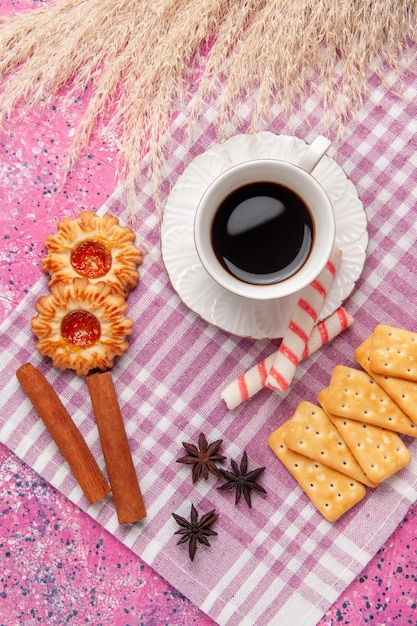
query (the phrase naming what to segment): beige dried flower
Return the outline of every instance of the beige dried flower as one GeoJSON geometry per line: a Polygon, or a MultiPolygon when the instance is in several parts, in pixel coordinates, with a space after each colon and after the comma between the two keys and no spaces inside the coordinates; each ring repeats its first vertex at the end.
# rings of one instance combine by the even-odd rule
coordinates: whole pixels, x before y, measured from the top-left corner
{"type": "Polygon", "coordinates": [[[106,123],[120,132],[120,176],[127,179],[130,207],[134,205],[135,186],[142,168],[141,158],[148,152],[150,169],[157,185],[163,160],[163,139],[175,111],[190,97],[190,85],[195,79],[193,71],[200,63],[202,52],[208,51],[197,86],[191,120],[198,120],[205,102],[213,103],[218,94],[223,94],[217,110],[217,125],[219,138],[241,102],[254,94],[256,102],[252,122],[253,131],[269,120],[271,101],[277,101],[287,116],[312,93],[318,91],[322,98],[326,119],[336,116],[340,124],[360,103],[366,89],[366,76],[370,69],[383,75],[390,68],[396,68],[416,40],[416,2],[412,0],[211,0],[59,0],[54,4],[1,21],[0,30],[0,79],[6,79],[0,99],[2,116],[11,116],[17,104],[24,103],[30,108],[56,95],[65,86],[70,97],[85,93],[86,85],[91,87],[88,105],[78,126],[68,158],[68,168],[72,168],[78,157],[88,146],[91,134],[98,123],[106,123]]]}

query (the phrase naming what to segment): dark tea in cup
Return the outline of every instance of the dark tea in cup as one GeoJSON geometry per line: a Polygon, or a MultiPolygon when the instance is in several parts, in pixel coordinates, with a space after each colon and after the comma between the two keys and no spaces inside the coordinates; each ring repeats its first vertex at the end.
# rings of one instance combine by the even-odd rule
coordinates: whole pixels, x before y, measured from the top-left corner
{"type": "Polygon", "coordinates": [[[251,284],[260,285],[269,285],[289,278],[303,266],[309,256],[314,235],[314,223],[308,206],[299,195],[286,186],[268,181],[260,181],[244,185],[234,190],[222,201],[215,214],[211,230],[211,239],[214,252],[221,265],[232,275],[238,279],[251,284]]]}

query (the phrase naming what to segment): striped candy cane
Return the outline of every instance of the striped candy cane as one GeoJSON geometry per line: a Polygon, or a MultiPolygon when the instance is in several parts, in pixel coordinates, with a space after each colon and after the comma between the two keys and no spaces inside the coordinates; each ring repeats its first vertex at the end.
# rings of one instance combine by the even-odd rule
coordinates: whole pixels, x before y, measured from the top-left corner
{"type": "MultiPolygon", "coordinates": [[[[234,409],[242,403],[253,396],[266,386],[266,381],[270,368],[275,360],[275,352],[260,362],[226,386],[220,395],[226,403],[228,409],[234,409]]],[[[319,348],[332,340],[345,329],[352,325],[353,321],[353,317],[347,313],[343,307],[339,307],[334,313],[324,320],[319,322],[313,329],[310,336],[302,356],[302,360],[319,349],[319,348]]]]}
{"type": "Polygon", "coordinates": [[[266,384],[272,388],[284,391],[288,389],[305,349],[310,335],[319,317],[326,296],[341,260],[342,252],[335,247],[325,267],[316,279],[302,291],[289,324],[268,374],[266,384]]]}

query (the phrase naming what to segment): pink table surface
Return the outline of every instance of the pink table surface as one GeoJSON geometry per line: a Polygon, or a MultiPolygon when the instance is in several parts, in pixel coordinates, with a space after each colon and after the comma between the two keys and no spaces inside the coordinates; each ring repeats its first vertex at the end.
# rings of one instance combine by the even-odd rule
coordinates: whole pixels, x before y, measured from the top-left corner
{"type": "MultiPolygon", "coordinates": [[[[100,624],[189,625],[208,626],[214,623],[122,544],[42,479],[5,447],[0,445],[1,508],[0,513],[0,624],[100,624]]],[[[83,157],[58,194],[66,152],[83,103],[73,102],[54,111],[48,106],[21,122],[8,123],[0,133],[0,235],[2,243],[0,251],[0,322],[6,318],[41,275],[40,260],[46,235],[56,229],[57,220],[65,216],[76,216],[81,209],[98,209],[114,191],[116,184],[114,140],[104,132],[94,137],[89,154],[83,157]]],[[[417,504],[361,574],[340,597],[320,622],[321,626],[336,624],[417,624],[417,504]]],[[[35,7],[38,3],[30,0],[0,1],[0,14],[35,7]]]]}

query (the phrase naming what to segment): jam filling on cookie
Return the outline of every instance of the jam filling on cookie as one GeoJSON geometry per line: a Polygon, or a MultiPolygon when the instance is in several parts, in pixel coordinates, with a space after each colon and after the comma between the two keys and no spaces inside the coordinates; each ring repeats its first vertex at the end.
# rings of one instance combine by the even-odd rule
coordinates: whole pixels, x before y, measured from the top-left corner
{"type": "Polygon", "coordinates": [[[100,339],[101,333],[101,328],[100,323],[96,316],[89,312],[84,310],[75,310],[66,314],[62,320],[61,325],[61,336],[69,343],[82,348],[86,348],[95,344],[100,339]]]}
{"type": "Polygon", "coordinates": [[[110,251],[102,242],[90,240],[86,240],[73,248],[70,260],[72,266],[77,273],[81,276],[92,279],[100,278],[106,275],[111,268],[112,262],[112,256],[110,251]]]}

